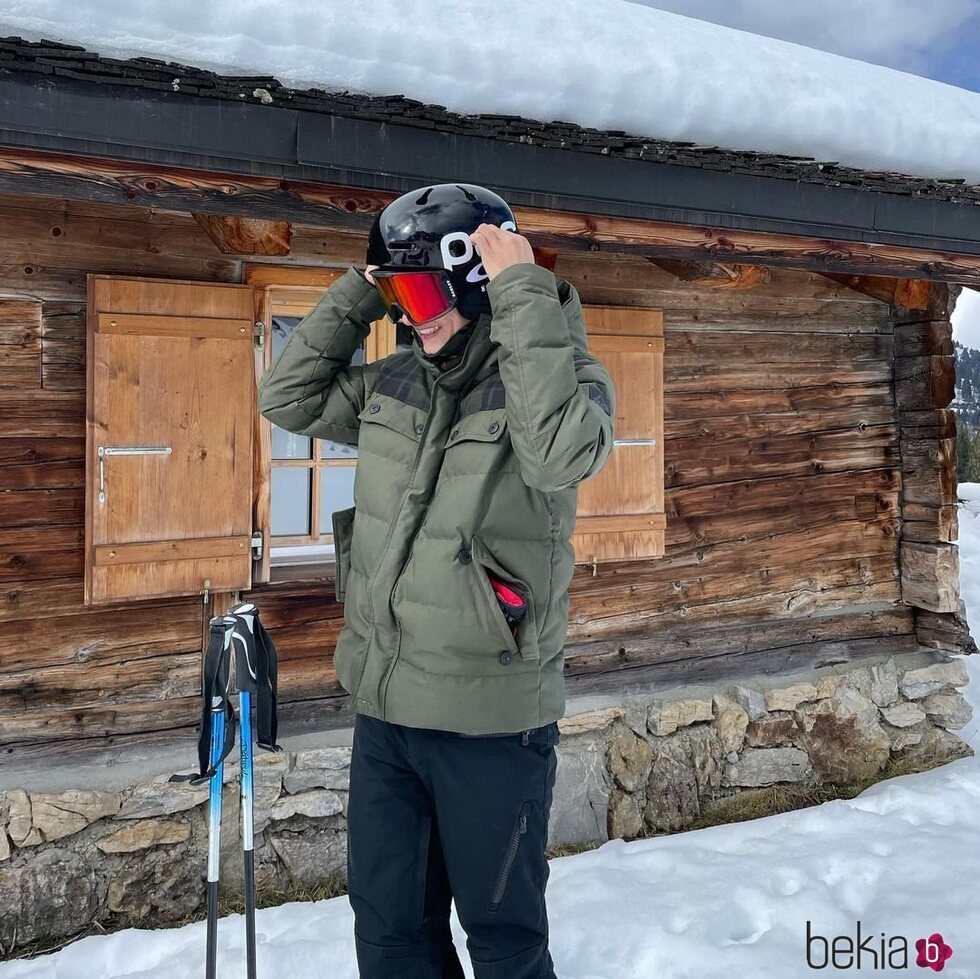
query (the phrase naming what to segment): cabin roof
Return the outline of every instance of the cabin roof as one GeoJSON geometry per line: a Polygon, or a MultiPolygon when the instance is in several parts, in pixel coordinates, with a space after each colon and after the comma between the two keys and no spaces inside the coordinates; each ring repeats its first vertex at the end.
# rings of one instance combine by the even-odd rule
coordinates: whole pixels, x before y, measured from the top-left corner
{"type": "Polygon", "coordinates": [[[685,223],[899,244],[980,254],[980,184],[842,166],[835,162],[763,152],[751,152],[589,128],[559,120],[547,122],[510,115],[466,115],[399,95],[369,96],[347,92],[289,89],[270,76],[220,75],[212,71],[146,57],[114,60],[74,44],[0,37],[0,144],[176,165],[193,165],[404,192],[424,182],[467,180],[506,192],[511,203],[685,223]]]}

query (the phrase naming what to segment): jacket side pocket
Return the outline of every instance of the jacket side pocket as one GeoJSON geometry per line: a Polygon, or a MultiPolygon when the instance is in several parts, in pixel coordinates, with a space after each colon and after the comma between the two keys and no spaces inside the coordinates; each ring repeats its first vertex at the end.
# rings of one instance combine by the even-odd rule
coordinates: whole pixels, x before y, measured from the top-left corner
{"type": "Polygon", "coordinates": [[[333,511],[331,518],[332,523],[335,553],[335,592],[337,601],[343,601],[345,596],[347,581],[350,569],[351,551],[355,506],[345,509],[333,511]]]}

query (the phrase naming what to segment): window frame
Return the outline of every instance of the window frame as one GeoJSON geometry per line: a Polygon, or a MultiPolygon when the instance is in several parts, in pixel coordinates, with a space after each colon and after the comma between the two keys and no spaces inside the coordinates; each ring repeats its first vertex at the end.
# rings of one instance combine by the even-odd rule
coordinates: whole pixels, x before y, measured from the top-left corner
{"type": "MultiPolygon", "coordinates": [[[[262,536],[261,557],[255,560],[253,579],[256,583],[296,580],[335,573],[334,554],[316,550],[333,546],[333,533],[320,527],[317,541],[297,535],[273,538],[271,531],[271,483],[273,466],[278,463],[283,468],[309,468],[316,477],[311,480],[310,512],[320,504],[320,470],[331,463],[316,459],[315,449],[310,459],[288,461],[272,459],[272,423],[256,410],[253,422],[255,429],[255,484],[253,496],[253,526],[262,536]],[[272,564],[272,548],[309,547],[309,556],[290,555],[272,564]]],[[[255,345],[255,365],[256,385],[272,363],[272,321],[275,316],[305,316],[314,308],[326,289],[344,274],[350,266],[286,266],[267,263],[245,263],[244,282],[253,287],[255,312],[256,338],[261,324],[261,342],[255,345]]],[[[387,322],[384,317],[374,323],[365,343],[364,364],[379,360],[396,350],[396,330],[374,329],[375,325],[387,322]]],[[[338,460],[337,465],[350,465],[338,460]]]]}

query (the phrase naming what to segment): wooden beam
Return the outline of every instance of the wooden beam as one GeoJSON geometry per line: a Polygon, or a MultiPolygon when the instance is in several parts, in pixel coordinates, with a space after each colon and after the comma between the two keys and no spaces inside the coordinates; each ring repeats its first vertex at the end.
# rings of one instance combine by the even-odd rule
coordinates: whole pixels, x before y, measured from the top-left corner
{"type": "MultiPolygon", "coordinates": [[[[84,199],[198,213],[216,213],[299,223],[366,234],[376,213],[398,195],[389,192],[344,186],[124,162],[99,158],[2,147],[0,151],[0,192],[84,199]]],[[[726,263],[899,278],[939,280],[980,287],[980,255],[912,248],[903,246],[666,223],[583,213],[514,207],[518,226],[534,247],[623,253],[699,262],[726,263]]]]}
{"type": "Polygon", "coordinates": [[[242,255],[284,256],[290,253],[291,224],[287,221],[274,221],[263,219],[195,212],[191,215],[224,254],[242,255]]]}
{"type": "Polygon", "coordinates": [[[855,275],[830,272],[821,272],[825,277],[842,284],[860,293],[894,306],[915,310],[924,310],[929,308],[932,292],[932,285],[928,280],[920,279],[898,278],[873,275],[855,275]]]}
{"type": "Polygon", "coordinates": [[[660,258],[647,256],[648,261],[682,281],[704,288],[718,288],[745,289],[768,282],[772,279],[770,270],[759,266],[709,262],[701,262],[660,258]]]}

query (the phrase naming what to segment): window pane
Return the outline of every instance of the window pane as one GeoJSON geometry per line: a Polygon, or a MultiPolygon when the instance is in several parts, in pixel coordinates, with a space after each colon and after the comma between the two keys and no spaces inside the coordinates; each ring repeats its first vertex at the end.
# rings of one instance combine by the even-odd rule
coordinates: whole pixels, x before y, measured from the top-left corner
{"type": "Polygon", "coordinates": [[[301,321],[301,317],[291,316],[274,316],[272,319],[272,348],[273,362],[278,357],[285,345],[290,334],[297,324],[301,321]]]}
{"type": "Polygon", "coordinates": [[[273,536],[281,536],[310,535],[311,468],[273,466],[271,478],[271,532],[273,536]]]}
{"type": "Polygon", "coordinates": [[[325,440],[320,440],[320,448],[321,458],[325,459],[330,458],[357,458],[357,447],[351,445],[325,440]]]}
{"type": "Polygon", "coordinates": [[[332,534],[332,513],[336,510],[348,508],[354,505],[353,489],[356,466],[325,466],[320,469],[321,482],[320,513],[320,535],[332,534]]]}
{"type": "Polygon", "coordinates": [[[272,459],[310,459],[312,450],[311,439],[307,436],[293,434],[275,425],[272,425],[272,459]]]}
{"type": "MultiPolygon", "coordinates": [[[[272,316],[272,352],[273,362],[277,359],[294,328],[301,322],[302,318],[297,316],[272,316]]],[[[350,363],[355,366],[363,365],[365,361],[365,342],[354,353],[350,363]]]]}

